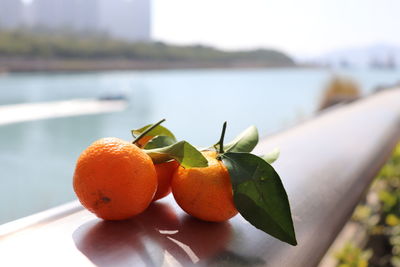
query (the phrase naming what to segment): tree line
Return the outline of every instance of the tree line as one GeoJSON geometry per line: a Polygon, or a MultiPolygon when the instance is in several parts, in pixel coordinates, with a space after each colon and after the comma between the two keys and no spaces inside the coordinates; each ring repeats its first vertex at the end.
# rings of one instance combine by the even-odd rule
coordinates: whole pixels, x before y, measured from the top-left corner
{"type": "Polygon", "coordinates": [[[243,51],[223,51],[208,46],[198,45],[182,46],[167,44],[161,42],[143,43],[135,43],[112,39],[105,35],[81,34],[66,32],[55,33],[45,32],[32,32],[20,30],[14,31],[0,31],[0,57],[58,58],[67,59],[71,58],[90,59],[98,59],[115,58],[150,61],[188,61],[221,62],[241,61],[258,62],[262,62],[274,65],[294,65],[294,61],[287,55],[279,51],[267,49],[263,49],[243,51]]]}

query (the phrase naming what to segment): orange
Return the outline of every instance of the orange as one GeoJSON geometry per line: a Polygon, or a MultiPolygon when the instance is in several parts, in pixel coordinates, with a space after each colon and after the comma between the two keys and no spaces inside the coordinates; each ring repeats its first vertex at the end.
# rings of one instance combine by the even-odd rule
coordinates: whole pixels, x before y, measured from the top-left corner
{"type": "Polygon", "coordinates": [[[163,163],[155,164],[155,168],[157,173],[158,182],[158,186],[157,191],[153,199],[153,201],[159,200],[160,199],[168,195],[171,191],[171,183],[172,177],[174,173],[179,166],[178,162],[174,160],[166,162],[163,163]]]}
{"type": "MultiPolygon", "coordinates": [[[[171,161],[165,162],[163,163],[155,164],[155,168],[157,173],[158,183],[158,187],[155,195],[153,199],[153,201],[159,200],[160,199],[168,195],[171,191],[171,184],[172,176],[177,168],[178,168],[179,164],[177,161],[173,160],[171,161]]],[[[145,136],[139,140],[135,143],[138,147],[143,148],[144,148],[147,143],[154,137],[152,136],[145,136]]]]}
{"type": "Polygon", "coordinates": [[[151,158],[139,148],[135,145],[120,139],[111,137],[97,140],[82,152],[77,162],[73,180],[73,184],[74,190],[82,205],[102,219],[109,220],[123,220],[143,212],[150,204],[157,189],[157,175],[151,158]]]}
{"type": "Polygon", "coordinates": [[[186,169],[180,166],[175,173],[172,180],[172,192],[175,199],[179,206],[187,213],[201,220],[216,222],[226,221],[238,213],[233,201],[233,193],[229,174],[227,169],[222,162],[216,159],[216,152],[208,151],[203,153],[207,159],[209,166],[202,168],[194,168],[186,169]]]}

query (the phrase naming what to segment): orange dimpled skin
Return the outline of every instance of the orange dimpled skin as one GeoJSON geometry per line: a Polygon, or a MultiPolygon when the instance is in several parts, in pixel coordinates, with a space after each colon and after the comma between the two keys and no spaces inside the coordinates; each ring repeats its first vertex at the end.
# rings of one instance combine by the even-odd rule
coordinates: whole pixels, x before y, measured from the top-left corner
{"type": "Polygon", "coordinates": [[[95,214],[100,218],[107,220],[123,220],[143,212],[150,205],[157,188],[157,176],[154,166],[150,157],[135,145],[117,138],[104,138],[96,141],[83,151],[77,162],[73,180],[73,186],[75,192],[83,206],[95,214]]]}
{"type": "Polygon", "coordinates": [[[234,205],[232,188],[228,171],[224,165],[220,161],[216,159],[216,153],[210,151],[202,153],[208,159],[209,166],[204,168],[194,168],[186,169],[182,167],[178,168],[173,177],[172,184],[172,192],[177,203],[187,213],[199,219],[207,221],[216,222],[226,221],[236,215],[238,212],[234,205]]]}
{"type": "Polygon", "coordinates": [[[153,200],[154,201],[158,200],[168,195],[171,191],[171,185],[172,177],[177,168],[178,168],[179,164],[177,161],[173,160],[173,161],[164,162],[164,163],[155,164],[155,168],[157,173],[158,183],[158,188],[153,200]]]}

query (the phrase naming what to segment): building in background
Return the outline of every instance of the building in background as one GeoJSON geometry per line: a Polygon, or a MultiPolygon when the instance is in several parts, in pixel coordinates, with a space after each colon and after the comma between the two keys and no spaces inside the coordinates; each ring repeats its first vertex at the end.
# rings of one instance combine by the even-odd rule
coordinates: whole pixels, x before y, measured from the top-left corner
{"type": "Polygon", "coordinates": [[[76,32],[97,31],[98,13],[98,0],[36,0],[32,3],[33,17],[33,24],[35,28],[48,29],[62,29],[76,31],[76,32]]]}
{"type": "Polygon", "coordinates": [[[9,29],[20,27],[23,22],[23,6],[22,2],[21,2],[17,0],[0,0],[0,28],[9,29]]]}
{"type": "Polygon", "coordinates": [[[49,30],[83,32],[104,33],[116,39],[132,41],[142,41],[146,42],[151,41],[151,36],[150,21],[151,17],[150,10],[150,0],[33,0],[30,4],[25,5],[19,0],[0,0],[0,28],[7,29],[14,29],[20,27],[25,27],[35,30],[49,30]]]}
{"type": "Polygon", "coordinates": [[[99,28],[108,33],[113,37],[133,41],[151,41],[150,28],[150,0],[99,0],[100,19],[99,28]]]}

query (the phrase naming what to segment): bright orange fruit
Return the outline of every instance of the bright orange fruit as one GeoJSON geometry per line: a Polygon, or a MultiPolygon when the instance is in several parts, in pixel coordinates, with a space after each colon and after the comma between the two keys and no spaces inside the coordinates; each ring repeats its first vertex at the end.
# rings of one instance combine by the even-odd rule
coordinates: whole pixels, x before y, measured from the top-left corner
{"type": "Polygon", "coordinates": [[[172,192],[177,203],[187,213],[201,220],[216,222],[226,221],[234,216],[238,213],[233,201],[233,193],[229,174],[227,169],[220,161],[216,159],[217,153],[212,151],[202,152],[207,159],[209,166],[202,168],[194,168],[186,169],[180,166],[175,173],[172,180],[172,192]]]}
{"type": "Polygon", "coordinates": [[[168,195],[171,191],[171,183],[173,175],[176,170],[179,166],[178,162],[174,160],[166,162],[163,163],[155,164],[155,168],[157,173],[158,182],[158,186],[157,191],[153,199],[153,201],[155,201],[164,197],[168,195]]]}
{"type": "MultiPolygon", "coordinates": [[[[155,164],[155,168],[157,173],[158,183],[158,187],[155,195],[153,199],[153,201],[159,200],[160,199],[168,195],[171,191],[171,185],[172,177],[176,169],[178,168],[179,164],[177,161],[173,160],[167,162],[155,164]]],[[[145,136],[138,141],[137,140],[136,145],[141,148],[144,148],[145,146],[154,136],[145,136]]]]}
{"type": "Polygon", "coordinates": [[[157,174],[153,163],[150,157],[135,145],[121,139],[109,137],[97,140],[82,152],[77,162],[73,180],[73,184],[74,190],[82,205],[102,219],[109,220],[123,220],[143,212],[147,208],[151,202],[157,189],[157,174]]]}

